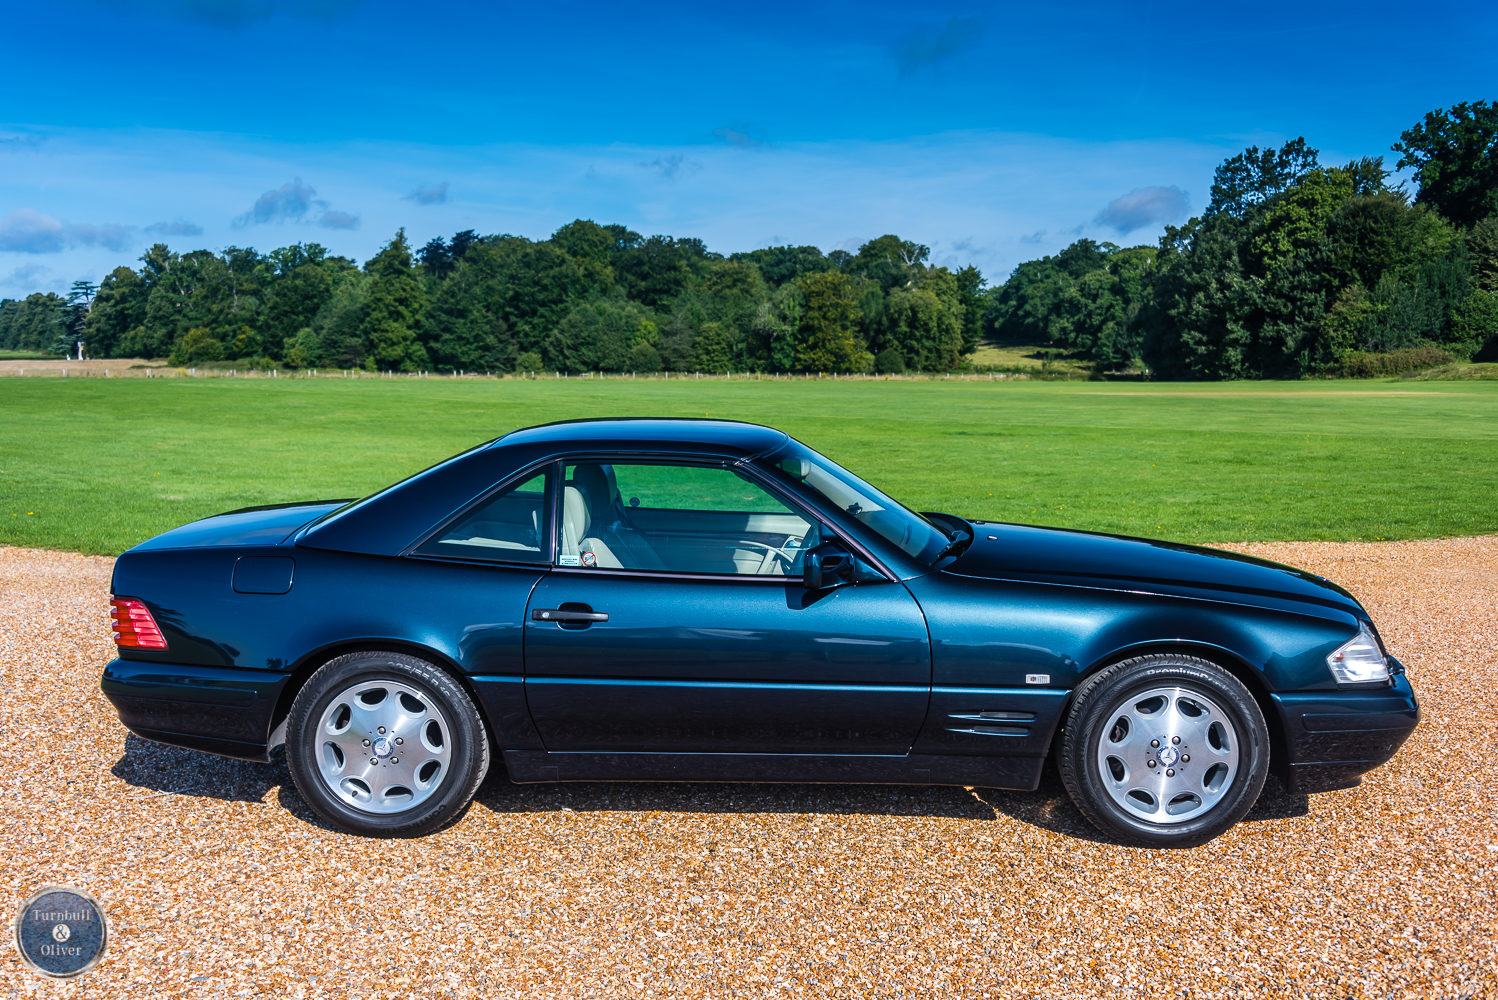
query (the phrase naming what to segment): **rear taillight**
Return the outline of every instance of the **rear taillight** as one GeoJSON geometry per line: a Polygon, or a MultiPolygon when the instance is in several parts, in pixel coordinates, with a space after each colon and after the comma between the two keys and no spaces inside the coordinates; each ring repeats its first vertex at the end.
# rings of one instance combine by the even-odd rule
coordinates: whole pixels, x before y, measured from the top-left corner
{"type": "Polygon", "coordinates": [[[114,640],[120,648],[167,649],[168,645],[149,610],[141,601],[130,599],[111,599],[111,614],[114,625],[114,640]]]}

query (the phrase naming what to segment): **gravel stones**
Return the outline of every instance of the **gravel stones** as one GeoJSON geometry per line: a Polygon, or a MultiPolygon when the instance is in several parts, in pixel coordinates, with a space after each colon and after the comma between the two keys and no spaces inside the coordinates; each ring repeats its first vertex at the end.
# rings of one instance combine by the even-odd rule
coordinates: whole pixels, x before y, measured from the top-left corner
{"type": "Polygon", "coordinates": [[[96,895],[111,917],[111,948],[97,969],[64,986],[45,982],[8,949],[0,969],[0,995],[212,997],[784,997],[1473,997],[1495,995],[1498,738],[1498,537],[1372,544],[1293,543],[1232,547],[1325,574],[1365,600],[1391,649],[1407,665],[1427,719],[1394,760],[1352,790],[1292,798],[1272,781],[1246,822],[1204,847],[1175,853],[1108,844],[1079,816],[1051,772],[1036,793],[922,787],[602,784],[516,786],[492,779],[461,823],[427,839],[388,842],[340,834],[319,824],[292,790],[283,762],[253,765],[166,747],[128,736],[98,689],[98,673],[113,653],[106,614],[110,559],[0,548],[0,726],[6,766],[0,772],[0,896],[5,916],[43,883],[73,884],[96,895]]]}

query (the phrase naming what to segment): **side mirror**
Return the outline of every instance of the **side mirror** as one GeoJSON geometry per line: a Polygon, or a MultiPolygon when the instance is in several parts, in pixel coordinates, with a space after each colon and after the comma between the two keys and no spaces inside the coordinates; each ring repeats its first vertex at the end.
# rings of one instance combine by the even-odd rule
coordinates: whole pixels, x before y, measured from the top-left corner
{"type": "Polygon", "coordinates": [[[805,557],[803,583],[808,590],[820,590],[850,582],[854,576],[855,562],[853,556],[834,543],[824,543],[808,552],[805,557]]]}

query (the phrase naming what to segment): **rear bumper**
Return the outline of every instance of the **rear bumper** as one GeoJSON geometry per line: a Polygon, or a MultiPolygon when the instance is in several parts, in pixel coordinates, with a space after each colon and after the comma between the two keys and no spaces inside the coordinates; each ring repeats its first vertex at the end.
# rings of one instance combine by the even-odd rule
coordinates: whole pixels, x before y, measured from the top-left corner
{"type": "Polygon", "coordinates": [[[275,709],[289,675],[270,671],[180,665],[118,659],[106,666],[99,686],[116,709],[123,725],[135,734],[149,740],[241,759],[264,761],[268,759],[267,744],[275,709]]]}
{"type": "Polygon", "coordinates": [[[1363,774],[1390,760],[1420,722],[1418,703],[1401,666],[1390,687],[1376,691],[1335,691],[1276,694],[1271,696],[1278,707],[1283,728],[1286,757],[1280,772],[1288,791],[1296,795],[1357,786],[1363,774]]]}

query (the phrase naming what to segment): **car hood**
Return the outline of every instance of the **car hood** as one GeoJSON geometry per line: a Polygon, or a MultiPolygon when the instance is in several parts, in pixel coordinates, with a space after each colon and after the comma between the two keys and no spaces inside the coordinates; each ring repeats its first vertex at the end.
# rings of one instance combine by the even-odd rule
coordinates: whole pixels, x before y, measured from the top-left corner
{"type": "Polygon", "coordinates": [[[178,548],[271,545],[278,544],[300,528],[351,501],[345,500],[329,500],[246,508],[198,520],[158,535],[134,547],[133,551],[178,548]]]}
{"type": "Polygon", "coordinates": [[[1014,579],[1190,596],[1202,596],[1259,604],[1264,598],[1314,603],[1364,616],[1357,599],[1331,581],[1299,569],[1242,554],[1175,543],[1115,535],[1022,525],[969,522],[975,535],[972,545],[954,562],[945,568],[947,573],[993,579],[1014,579]]]}

